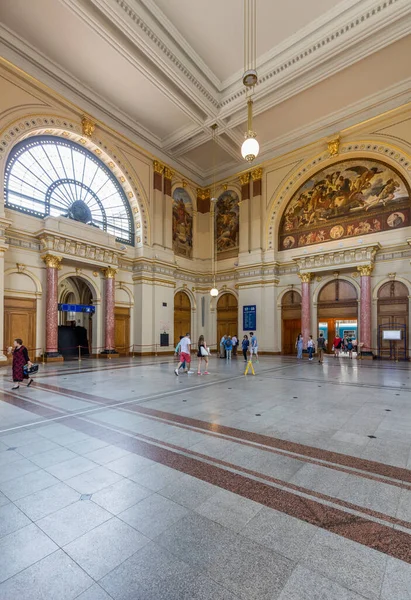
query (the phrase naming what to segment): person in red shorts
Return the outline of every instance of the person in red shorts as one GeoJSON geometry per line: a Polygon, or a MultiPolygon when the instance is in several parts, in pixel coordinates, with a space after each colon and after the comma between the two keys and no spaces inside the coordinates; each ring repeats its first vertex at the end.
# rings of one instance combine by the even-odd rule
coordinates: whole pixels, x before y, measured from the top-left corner
{"type": "Polygon", "coordinates": [[[191,345],[190,334],[186,333],[185,337],[182,338],[180,342],[180,361],[177,368],[174,370],[176,376],[179,376],[179,370],[183,363],[185,362],[188,368],[187,374],[191,374],[194,372],[190,370],[191,356],[191,345]]]}

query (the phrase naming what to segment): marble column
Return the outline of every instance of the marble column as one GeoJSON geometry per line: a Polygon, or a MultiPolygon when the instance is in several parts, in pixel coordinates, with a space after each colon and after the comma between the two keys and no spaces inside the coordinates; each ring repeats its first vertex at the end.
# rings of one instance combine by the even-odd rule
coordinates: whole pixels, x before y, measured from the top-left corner
{"type": "Polygon", "coordinates": [[[302,292],[301,322],[301,332],[303,336],[304,344],[304,349],[307,349],[307,344],[309,337],[312,333],[311,328],[311,273],[298,274],[301,280],[302,292]]]}
{"type": "Polygon", "coordinates": [[[360,274],[360,329],[359,342],[361,345],[361,353],[364,355],[372,355],[372,331],[371,308],[371,302],[372,298],[371,289],[371,274],[373,267],[372,265],[358,266],[357,268],[360,274]]]}
{"type": "Polygon", "coordinates": [[[47,254],[41,257],[46,265],[46,358],[50,360],[64,360],[58,350],[58,272],[61,266],[62,257],[47,254]]]}
{"type": "Polygon", "coordinates": [[[115,279],[116,271],[113,267],[108,267],[102,270],[105,277],[104,302],[105,320],[105,342],[104,344],[105,348],[102,352],[102,354],[116,354],[115,346],[114,342],[115,338],[115,279]]]}

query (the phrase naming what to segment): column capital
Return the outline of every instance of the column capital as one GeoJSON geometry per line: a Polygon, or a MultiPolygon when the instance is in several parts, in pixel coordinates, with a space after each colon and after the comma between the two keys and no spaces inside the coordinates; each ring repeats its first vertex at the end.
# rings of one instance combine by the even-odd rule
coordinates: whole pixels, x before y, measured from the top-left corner
{"type": "Polygon", "coordinates": [[[251,171],[251,177],[253,181],[256,181],[261,180],[263,171],[262,167],[259,167],[251,171]]]}
{"type": "Polygon", "coordinates": [[[371,275],[373,269],[373,265],[371,263],[370,265],[366,265],[358,266],[357,269],[362,277],[371,275]]]}
{"type": "Polygon", "coordinates": [[[248,184],[250,180],[250,172],[247,172],[239,176],[239,178],[241,186],[248,184]]]}
{"type": "Polygon", "coordinates": [[[164,177],[167,179],[172,180],[174,176],[175,172],[170,169],[169,167],[165,166],[164,169],[164,177]]]}
{"type": "Polygon", "coordinates": [[[302,283],[310,283],[312,279],[312,274],[310,273],[298,273],[299,277],[302,283]]]}
{"type": "Polygon", "coordinates": [[[45,263],[48,268],[52,268],[60,270],[61,269],[61,265],[62,257],[53,255],[51,254],[46,254],[41,257],[42,259],[45,263]]]}
{"type": "Polygon", "coordinates": [[[153,163],[153,168],[155,173],[157,173],[162,174],[165,168],[163,164],[156,160],[154,160],[153,163]]]}
{"type": "Polygon", "coordinates": [[[107,268],[102,269],[102,271],[106,279],[114,279],[116,274],[117,274],[117,270],[111,267],[107,267],[107,268]]]}

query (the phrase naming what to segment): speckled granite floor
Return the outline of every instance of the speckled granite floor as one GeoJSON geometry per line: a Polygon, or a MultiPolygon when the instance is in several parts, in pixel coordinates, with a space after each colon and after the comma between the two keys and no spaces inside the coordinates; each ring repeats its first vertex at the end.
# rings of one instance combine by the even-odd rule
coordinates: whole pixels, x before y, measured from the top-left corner
{"type": "Polygon", "coordinates": [[[324,364],[279,357],[263,357],[256,366],[256,376],[243,377],[244,361],[211,359],[211,376],[174,376],[172,358],[155,358],[73,362],[42,367],[32,387],[11,392],[10,374],[2,367],[0,382],[0,600],[220,600],[392,600],[411,599],[411,370],[409,364],[327,359],[324,364]]]}

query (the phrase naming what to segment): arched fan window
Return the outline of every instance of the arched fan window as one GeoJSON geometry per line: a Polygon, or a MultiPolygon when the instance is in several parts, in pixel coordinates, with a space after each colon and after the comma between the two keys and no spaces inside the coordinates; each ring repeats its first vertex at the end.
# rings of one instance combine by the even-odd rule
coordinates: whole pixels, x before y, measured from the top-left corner
{"type": "Polygon", "coordinates": [[[134,225],[130,207],[123,189],[106,165],[90,151],[73,142],[50,136],[37,136],[21,142],[14,147],[9,157],[5,173],[5,202],[7,207],[41,218],[48,216],[58,217],[63,216],[97,227],[115,236],[117,240],[130,245],[134,245],[134,225]]]}

